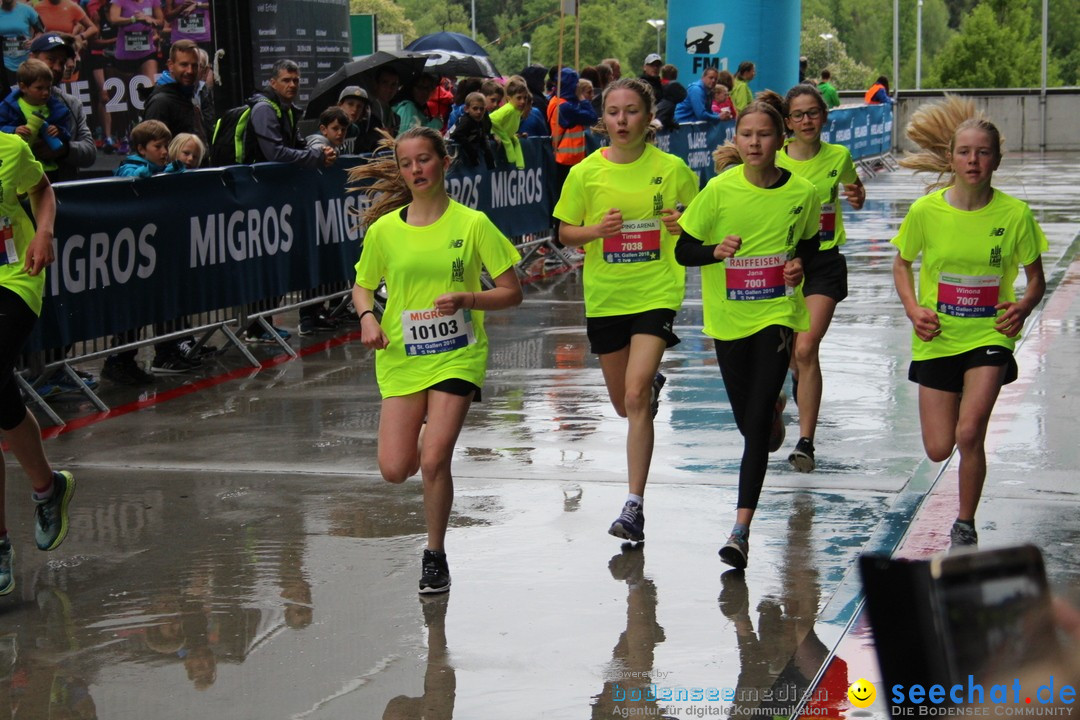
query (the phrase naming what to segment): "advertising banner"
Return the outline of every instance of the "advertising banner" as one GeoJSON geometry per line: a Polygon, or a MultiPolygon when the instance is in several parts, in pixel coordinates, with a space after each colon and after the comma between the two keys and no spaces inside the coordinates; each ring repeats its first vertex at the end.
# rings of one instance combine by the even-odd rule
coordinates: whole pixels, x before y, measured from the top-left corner
{"type": "MultiPolygon", "coordinates": [[[[118,178],[57,184],[56,262],[47,269],[43,314],[28,348],[58,347],[200,312],[244,305],[325,284],[351,281],[364,233],[357,216],[366,206],[366,197],[347,188],[347,170],[365,158],[345,157],[328,170],[314,170],[273,163],[162,175],[145,179],[118,178]]],[[[549,138],[522,139],[525,168],[519,169],[500,156],[494,170],[455,163],[446,177],[447,190],[456,201],[485,213],[506,236],[515,237],[548,231],[555,202],[554,157],[549,138]]],[[[892,120],[892,106],[865,106],[832,111],[822,138],[851,148],[856,159],[888,147],[892,120]]],[[[733,136],[734,122],[688,124],[656,138],[658,148],[684,158],[704,183],[714,176],[712,151],[733,136]]],[[[589,149],[599,148],[599,138],[589,135],[589,149]]]]}
{"type": "Polygon", "coordinates": [[[668,0],[666,62],[678,67],[680,80],[685,86],[698,79],[707,66],[735,73],[742,61],[750,61],[756,64],[757,74],[750,86],[755,93],[764,89],[772,89],[782,94],[798,82],[798,63],[800,52],[801,0],[760,0],[756,2],[742,2],[734,0],[668,0]]]}

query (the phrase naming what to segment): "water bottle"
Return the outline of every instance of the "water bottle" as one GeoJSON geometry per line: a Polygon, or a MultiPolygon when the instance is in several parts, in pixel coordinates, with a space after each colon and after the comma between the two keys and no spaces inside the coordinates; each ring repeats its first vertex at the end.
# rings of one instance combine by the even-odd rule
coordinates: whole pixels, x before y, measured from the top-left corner
{"type": "Polygon", "coordinates": [[[46,144],[52,152],[60,152],[63,148],[64,144],[59,137],[49,135],[47,131],[51,124],[47,118],[40,112],[34,112],[33,114],[42,119],[42,126],[39,133],[46,144]]]}

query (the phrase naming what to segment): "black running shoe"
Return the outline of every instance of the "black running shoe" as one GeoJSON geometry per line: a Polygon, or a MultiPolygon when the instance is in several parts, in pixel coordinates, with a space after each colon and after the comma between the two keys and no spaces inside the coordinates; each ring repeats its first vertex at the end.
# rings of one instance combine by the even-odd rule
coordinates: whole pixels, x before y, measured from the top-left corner
{"type": "Polygon", "coordinates": [[[792,467],[801,472],[807,473],[812,472],[815,468],[814,447],[812,441],[806,437],[801,437],[788,459],[792,467]]]}
{"type": "Polygon", "coordinates": [[[719,556],[723,562],[737,569],[743,569],[747,566],[749,549],[747,536],[743,532],[733,531],[726,542],[719,551],[719,556]]]}
{"type": "Polygon", "coordinates": [[[650,406],[652,418],[655,418],[658,412],[660,397],[660,393],[666,382],[666,376],[659,372],[657,372],[652,383],[651,390],[651,399],[650,406]]]}
{"type": "Polygon", "coordinates": [[[419,594],[430,594],[447,592],[452,584],[445,552],[425,549],[423,553],[422,566],[422,573],[419,583],[419,594]]]}

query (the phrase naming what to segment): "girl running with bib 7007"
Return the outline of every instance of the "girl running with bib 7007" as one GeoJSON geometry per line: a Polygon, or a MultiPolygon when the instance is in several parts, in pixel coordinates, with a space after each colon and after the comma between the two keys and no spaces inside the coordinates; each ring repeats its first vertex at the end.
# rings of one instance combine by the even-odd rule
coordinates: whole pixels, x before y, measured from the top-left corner
{"type": "Polygon", "coordinates": [[[648,142],[654,102],[651,88],[638,78],[623,78],[608,85],[603,93],[601,125],[612,144],[593,153],[571,169],[553,214],[560,220],[559,239],[569,247],[585,247],[584,278],[587,332],[592,352],[598,355],[611,403],[619,416],[628,419],[627,456],[629,495],[618,518],[610,525],[609,534],[635,542],[644,540],[643,498],[652,456],[654,436],[653,423],[665,377],[657,371],[665,350],[679,342],[671,327],[684,296],[685,272],[673,259],[680,205],[688,204],[698,193],[699,179],[681,159],[661,151],[648,142]]]}
{"type": "Polygon", "coordinates": [[[791,139],[777,155],[776,165],[812,182],[818,192],[821,205],[820,235],[799,253],[804,263],[804,280],[803,291],[810,317],[810,330],[797,333],[794,350],[793,390],[799,413],[800,437],[788,460],[792,466],[801,472],[811,472],[815,468],[814,441],[822,395],[822,374],[819,359],[820,344],[829,327],[837,304],[847,296],[847,264],[839,249],[846,241],[840,197],[841,183],[844,197],[856,211],[862,208],[867,193],[858,176],[847,147],[822,142],[821,132],[828,116],[826,104],[818,90],[812,85],[800,84],[789,90],[784,102],[787,127],[792,134],[791,139]]]}
{"type": "Polygon", "coordinates": [[[1047,240],[1027,204],[992,187],[992,176],[1002,160],[1002,139],[996,126],[975,112],[973,101],[950,98],[941,103],[918,109],[908,126],[907,135],[925,150],[900,162],[908,168],[937,173],[940,181],[912,205],[892,243],[898,248],[893,268],[895,286],[913,327],[912,358],[908,379],[919,384],[920,419],[924,448],[932,461],[945,461],[956,447],[959,452],[959,511],[950,533],[952,547],[978,545],[974,517],[986,477],[985,437],[989,419],[1001,387],[1016,380],[1018,369],[1012,353],[1025,321],[1043,297],[1046,288],[1040,254],[1048,249],[1047,240]],[[1026,285],[1022,296],[1017,300],[1014,285],[1020,265],[1025,269],[1026,285]],[[917,291],[912,265],[921,257],[917,291]]]}
{"type": "Polygon", "coordinates": [[[420,471],[422,475],[427,537],[418,592],[433,593],[449,591],[450,579],[444,543],[453,498],[452,453],[472,400],[479,400],[487,365],[488,343],[484,327],[484,312],[512,307],[521,302],[522,293],[515,269],[520,254],[487,217],[452,200],[445,191],[445,175],[452,161],[441,134],[423,126],[406,130],[394,141],[384,143],[393,150],[393,158],[376,159],[349,172],[351,181],[374,178],[377,182],[362,189],[375,199],[363,217],[367,226],[352,299],[361,321],[361,342],[376,352],[376,374],[382,398],[378,440],[378,464],[385,480],[399,484],[420,471]],[[385,278],[388,300],[381,322],[375,317],[373,292],[385,278]],[[486,268],[496,287],[485,290],[481,283],[481,271],[486,268]]]}
{"type": "Polygon", "coordinates": [[[735,526],[719,553],[723,562],[742,569],[748,562],[750,525],[756,509],[766,473],[777,400],[790,363],[794,333],[809,330],[809,319],[801,288],[803,269],[795,250],[818,236],[820,203],[813,184],[777,166],[775,159],[784,142],[784,124],[780,113],[768,102],[755,101],[742,110],[737,120],[734,146],[726,145],[716,151],[718,176],[712,179],[679,219],[683,229],[675,254],[683,265],[700,266],[706,335],[714,338],[717,360],[739,430],[744,438],[735,526]]]}

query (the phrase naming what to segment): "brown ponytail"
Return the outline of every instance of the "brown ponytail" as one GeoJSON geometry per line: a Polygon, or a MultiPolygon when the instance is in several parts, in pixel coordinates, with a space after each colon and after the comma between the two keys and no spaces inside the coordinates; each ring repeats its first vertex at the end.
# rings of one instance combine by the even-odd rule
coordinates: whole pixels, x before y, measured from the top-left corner
{"type": "Polygon", "coordinates": [[[353,212],[359,215],[364,226],[369,226],[382,216],[406,205],[412,200],[411,193],[399,170],[396,152],[397,145],[400,141],[416,138],[428,139],[437,155],[442,159],[449,155],[445,141],[439,132],[421,125],[402,132],[396,139],[384,129],[378,129],[383,138],[378,144],[372,157],[367,163],[350,168],[347,181],[351,184],[369,180],[373,181],[361,187],[350,188],[350,192],[363,192],[372,201],[366,210],[353,212]]]}

